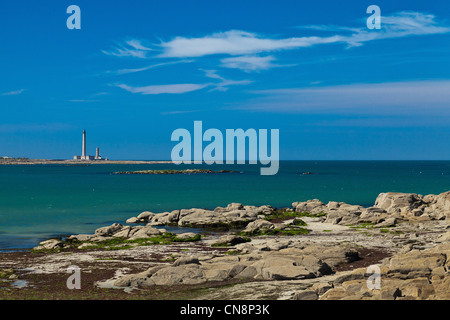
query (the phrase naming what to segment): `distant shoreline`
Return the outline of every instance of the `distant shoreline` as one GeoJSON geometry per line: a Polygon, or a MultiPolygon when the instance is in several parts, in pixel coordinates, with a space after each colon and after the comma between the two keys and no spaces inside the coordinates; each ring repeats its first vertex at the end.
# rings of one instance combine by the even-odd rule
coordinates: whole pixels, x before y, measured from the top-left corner
{"type": "Polygon", "coordinates": [[[9,158],[5,159],[0,159],[0,165],[30,165],[53,164],[74,165],[97,164],[172,164],[172,161],[159,161],[129,160],[59,160],[39,159],[17,158],[9,158]]]}

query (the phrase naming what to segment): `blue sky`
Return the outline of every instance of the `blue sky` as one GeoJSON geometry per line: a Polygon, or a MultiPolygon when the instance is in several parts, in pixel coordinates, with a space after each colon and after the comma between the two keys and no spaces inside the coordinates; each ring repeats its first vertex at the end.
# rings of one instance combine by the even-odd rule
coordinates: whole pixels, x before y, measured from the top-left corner
{"type": "Polygon", "coordinates": [[[102,155],[115,159],[168,159],[175,143],[170,141],[171,133],[178,128],[193,130],[193,121],[203,120],[203,128],[234,129],[280,129],[280,159],[324,159],[328,160],[361,159],[450,159],[450,67],[450,4],[446,1],[261,1],[94,1],[74,0],[70,1],[5,1],[0,4],[0,36],[2,47],[0,54],[0,155],[36,158],[69,158],[80,153],[82,129],[88,130],[88,154],[95,154],[95,147],[100,146],[102,155]],[[73,3],[81,8],[81,30],[68,30],[66,8],[73,3]],[[369,30],[366,25],[368,6],[373,4],[381,8],[381,30],[369,30]]]}

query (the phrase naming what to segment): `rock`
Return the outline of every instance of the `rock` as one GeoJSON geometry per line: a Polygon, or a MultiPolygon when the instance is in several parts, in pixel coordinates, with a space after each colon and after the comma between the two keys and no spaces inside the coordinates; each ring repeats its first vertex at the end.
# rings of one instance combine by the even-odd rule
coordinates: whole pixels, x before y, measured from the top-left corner
{"type": "Polygon", "coordinates": [[[432,270],[439,267],[444,266],[446,259],[446,253],[425,253],[418,250],[414,250],[402,255],[398,255],[391,258],[389,268],[389,274],[393,274],[393,273],[401,275],[402,278],[411,278],[420,276],[425,277],[429,276],[432,270]]]}
{"type": "Polygon", "coordinates": [[[343,217],[342,213],[336,210],[331,211],[333,212],[328,213],[327,217],[325,221],[325,223],[338,224],[340,223],[343,218],[343,217]]]}
{"type": "Polygon", "coordinates": [[[272,239],[266,242],[266,247],[271,251],[278,251],[289,247],[289,245],[293,242],[290,240],[286,240],[272,239]]]}
{"type": "Polygon", "coordinates": [[[237,265],[233,265],[231,269],[229,270],[228,277],[232,278],[237,276],[239,274],[243,272],[247,267],[245,264],[235,264],[237,265]]]}
{"type": "Polygon", "coordinates": [[[336,287],[336,284],[341,284],[345,282],[355,280],[366,279],[366,273],[365,275],[366,269],[360,268],[361,269],[357,269],[350,272],[345,272],[340,275],[335,279],[334,284],[336,287]]]}
{"type": "Polygon", "coordinates": [[[65,247],[64,246],[64,242],[60,240],[55,239],[51,239],[49,240],[43,241],[39,243],[39,246],[35,247],[34,250],[52,250],[65,247]]]}
{"type": "Polygon", "coordinates": [[[244,206],[240,203],[232,203],[228,205],[226,209],[228,211],[239,210],[244,209],[244,206]]]}
{"type": "Polygon", "coordinates": [[[340,213],[341,218],[342,219],[338,220],[337,224],[342,225],[353,225],[357,224],[360,220],[359,215],[353,212],[342,212],[341,208],[338,212],[339,215],[340,213]]]}
{"type": "Polygon", "coordinates": [[[342,202],[331,201],[326,205],[329,210],[335,210],[339,208],[342,204],[345,204],[342,202]]]}
{"type": "Polygon", "coordinates": [[[314,278],[314,274],[302,265],[297,265],[291,260],[293,259],[278,257],[274,258],[264,259],[261,263],[256,265],[258,268],[261,264],[261,272],[262,279],[267,280],[293,280],[310,278],[314,278]]]}
{"type": "Polygon", "coordinates": [[[207,281],[200,266],[196,264],[190,264],[186,265],[182,265],[173,267],[169,267],[163,268],[154,273],[150,278],[155,285],[174,285],[185,284],[190,285],[199,284],[203,283],[207,281]]]}
{"type": "Polygon", "coordinates": [[[156,266],[150,268],[143,272],[136,274],[132,274],[124,276],[120,278],[114,282],[114,286],[121,287],[127,287],[146,288],[156,285],[150,278],[153,274],[165,266],[156,266]]]}
{"type": "Polygon", "coordinates": [[[190,232],[186,232],[188,233],[184,233],[178,234],[177,233],[176,238],[180,240],[185,240],[196,237],[197,235],[196,233],[190,232]]]}
{"type": "Polygon", "coordinates": [[[406,213],[410,212],[414,209],[416,209],[424,204],[423,199],[419,195],[411,193],[404,193],[388,192],[388,193],[380,193],[375,202],[375,207],[385,210],[389,213],[406,213]]]}
{"type": "Polygon", "coordinates": [[[136,231],[130,238],[130,240],[133,240],[143,238],[153,237],[161,235],[163,233],[160,229],[154,228],[151,226],[147,225],[147,226],[141,228],[136,231]]]}
{"type": "Polygon", "coordinates": [[[379,223],[374,226],[376,228],[381,228],[392,227],[396,225],[397,221],[397,219],[395,218],[389,218],[384,221],[379,223]]]}
{"type": "Polygon", "coordinates": [[[319,296],[323,295],[325,292],[333,288],[333,286],[328,283],[315,283],[317,284],[312,284],[314,285],[310,288],[319,296]]]}
{"type": "Polygon", "coordinates": [[[114,223],[113,225],[105,227],[100,228],[95,230],[95,235],[100,236],[111,236],[115,233],[119,231],[123,228],[123,225],[119,223],[114,223]]]}
{"type": "Polygon", "coordinates": [[[139,230],[143,228],[142,226],[135,227],[125,226],[119,231],[113,234],[113,237],[120,238],[128,238],[130,237],[139,230]]]}
{"type": "Polygon", "coordinates": [[[137,216],[137,218],[138,220],[143,222],[147,222],[152,219],[155,214],[151,212],[147,211],[145,211],[143,212],[137,216]]]}
{"type": "Polygon", "coordinates": [[[394,300],[402,295],[401,291],[398,287],[394,286],[382,286],[381,290],[380,291],[380,299],[385,300],[394,300]]]}
{"type": "Polygon", "coordinates": [[[19,276],[16,274],[12,274],[7,278],[10,280],[15,280],[19,279],[19,276]]]}
{"type": "Polygon", "coordinates": [[[234,235],[225,235],[220,237],[212,243],[212,246],[233,246],[237,244],[248,242],[251,240],[249,239],[234,235]]]}
{"type": "Polygon", "coordinates": [[[260,219],[254,221],[249,223],[246,227],[243,232],[246,234],[250,234],[251,235],[260,233],[265,232],[269,230],[271,230],[275,228],[274,224],[266,220],[260,219]]]}
{"type": "Polygon", "coordinates": [[[148,225],[153,226],[159,226],[168,225],[172,223],[173,221],[174,215],[170,215],[172,214],[168,212],[162,212],[164,213],[159,213],[154,215],[148,223],[148,225]]]}
{"type": "Polygon", "coordinates": [[[247,266],[244,270],[234,276],[235,279],[256,279],[256,278],[258,275],[257,269],[253,266],[247,266]]]}
{"type": "Polygon", "coordinates": [[[315,200],[309,200],[305,202],[294,202],[292,205],[296,212],[301,212],[318,213],[327,211],[327,207],[324,203],[317,199],[313,199],[315,200]]]}
{"type": "Polygon", "coordinates": [[[437,239],[436,242],[442,243],[443,242],[450,242],[450,231],[447,231],[447,232],[437,239]]]}
{"type": "Polygon", "coordinates": [[[178,222],[178,226],[182,227],[186,226],[187,227],[191,226],[196,227],[206,227],[214,225],[226,224],[230,221],[221,213],[202,209],[191,209],[185,211],[181,209],[180,218],[178,222]]]}
{"type": "Polygon", "coordinates": [[[84,249],[92,247],[94,247],[97,245],[93,243],[89,243],[87,242],[85,243],[84,243],[77,247],[77,249],[84,249]]]}
{"type": "Polygon", "coordinates": [[[78,235],[72,235],[67,238],[67,240],[73,240],[83,242],[89,241],[94,238],[98,236],[94,235],[86,234],[80,234],[78,235]]]}
{"type": "Polygon", "coordinates": [[[197,257],[188,256],[186,257],[182,257],[176,260],[173,264],[174,267],[177,266],[191,264],[200,264],[200,263],[197,257]]]}
{"type": "Polygon", "coordinates": [[[294,300],[318,300],[318,296],[316,292],[313,290],[307,290],[309,289],[295,293],[293,299],[294,300]]]}
{"type": "Polygon", "coordinates": [[[134,217],[132,217],[128,219],[127,218],[126,223],[131,224],[133,224],[141,222],[138,218],[134,217]]]}
{"type": "Polygon", "coordinates": [[[448,218],[450,215],[450,191],[449,191],[436,195],[429,195],[423,198],[426,203],[426,207],[424,208],[424,212],[428,214],[433,218],[440,219],[448,218]]]}

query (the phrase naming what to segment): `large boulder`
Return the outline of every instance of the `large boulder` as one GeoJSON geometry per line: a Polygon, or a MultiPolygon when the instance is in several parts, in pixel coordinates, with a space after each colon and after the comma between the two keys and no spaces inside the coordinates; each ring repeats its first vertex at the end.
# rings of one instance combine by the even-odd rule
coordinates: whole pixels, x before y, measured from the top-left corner
{"type": "Polygon", "coordinates": [[[111,236],[115,233],[119,231],[123,228],[123,225],[119,223],[115,223],[110,226],[108,226],[96,229],[95,231],[95,235],[104,237],[111,236]]]}
{"type": "Polygon", "coordinates": [[[230,234],[228,235],[224,235],[215,240],[214,241],[212,244],[214,246],[233,246],[237,244],[248,242],[250,241],[250,239],[244,238],[236,235],[230,234]]]}
{"type": "Polygon", "coordinates": [[[183,226],[187,227],[191,226],[198,227],[209,226],[221,224],[226,224],[228,220],[222,213],[203,209],[197,209],[193,209],[185,210],[181,210],[180,217],[178,222],[178,226],[183,227],[183,226]]]}
{"type": "Polygon", "coordinates": [[[174,285],[185,284],[190,285],[203,283],[207,281],[206,277],[204,275],[203,271],[198,264],[194,264],[189,264],[177,266],[172,266],[160,269],[153,274],[150,279],[155,285],[174,285]]]}
{"type": "Polygon", "coordinates": [[[156,228],[154,228],[151,226],[147,225],[147,226],[140,228],[135,232],[134,232],[130,238],[130,240],[132,240],[144,238],[155,237],[160,235],[164,233],[165,229],[164,231],[156,228]]]}
{"type": "Polygon", "coordinates": [[[248,234],[250,235],[262,233],[266,232],[275,228],[275,224],[272,223],[266,220],[260,219],[254,221],[249,223],[244,230],[244,234],[248,234]]]}
{"type": "Polygon", "coordinates": [[[374,207],[382,209],[386,211],[391,214],[396,213],[403,213],[407,214],[411,212],[415,209],[417,209],[424,205],[423,198],[422,196],[412,193],[403,193],[390,192],[386,193],[381,193],[377,198],[374,207]]]}
{"type": "Polygon", "coordinates": [[[324,203],[317,199],[312,199],[314,200],[309,200],[305,202],[294,202],[292,205],[296,212],[300,212],[317,213],[325,212],[329,209],[328,208],[324,203]]]}
{"type": "Polygon", "coordinates": [[[155,214],[151,212],[147,211],[145,211],[143,212],[137,216],[137,219],[143,222],[148,222],[155,214]]]}
{"type": "Polygon", "coordinates": [[[450,217],[450,191],[435,195],[429,195],[423,198],[426,203],[426,207],[424,208],[424,212],[432,217],[436,219],[444,219],[450,217]]]}
{"type": "Polygon", "coordinates": [[[166,212],[160,213],[153,215],[149,221],[149,224],[153,226],[172,225],[174,225],[178,223],[180,212],[179,210],[175,210],[171,212],[166,212]]]}
{"type": "Polygon", "coordinates": [[[38,244],[40,245],[32,249],[37,250],[53,250],[61,248],[65,247],[64,246],[64,242],[60,240],[56,239],[48,239],[50,240],[43,241],[38,244]]]}

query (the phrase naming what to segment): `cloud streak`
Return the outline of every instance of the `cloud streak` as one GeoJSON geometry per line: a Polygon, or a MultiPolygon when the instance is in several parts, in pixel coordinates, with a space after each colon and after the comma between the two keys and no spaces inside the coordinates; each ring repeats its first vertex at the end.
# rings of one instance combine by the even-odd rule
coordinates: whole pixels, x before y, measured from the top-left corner
{"type": "Polygon", "coordinates": [[[112,56],[121,57],[130,57],[144,59],[148,57],[148,53],[154,50],[145,46],[138,40],[130,40],[126,41],[124,45],[120,45],[116,47],[112,50],[102,50],[102,53],[112,56]]]}
{"type": "Polygon", "coordinates": [[[208,86],[208,84],[178,84],[158,85],[154,85],[139,87],[134,87],[124,84],[117,84],[116,86],[125,90],[131,93],[137,93],[145,95],[169,94],[180,94],[200,90],[208,86]]]}
{"type": "Polygon", "coordinates": [[[438,113],[450,114],[450,80],[430,80],[426,81],[391,82],[368,84],[355,84],[305,88],[294,88],[251,91],[251,93],[259,95],[254,101],[240,108],[248,110],[274,112],[302,113],[363,114],[406,114],[413,113],[417,114],[438,113]]]}
{"type": "Polygon", "coordinates": [[[194,84],[190,83],[180,84],[154,85],[138,87],[134,87],[126,84],[115,84],[115,86],[123,89],[131,93],[138,94],[148,95],[167,94],[181,94],[200,90],[208,87],[212,87],[211,91],[224,91],[228,90],[228,86],[239,85],[246,85],[252,83],[251,81],[247,80],[232,80],[226,79],[217,74],[216,70],[202,70],[205,72],[205,76],[212,79],[219,80],[218,82],[211,82],[200,84],[194,84]]]}
{"type": "Polygon", "coordinates": [[[245,72],[253,72],[257,71],[266,70],[276,67],[282,67],[282,65],[271,63],[277,59],[272,55],[261,57],[263,56],[253,56],[245,55],[247,56],[242,56],[225,58],[220,60],[222,67],[229,68],[239,69],[245,72]]]}
{"type": "Polygon", "coordinates": [[[187,59],[183,60],[173,61],[160,63],[146,66],[146,67],[130,69],[122,69],[114,71],[108,71],[105,73],[118,75],[134,73],[145,71],[159,67],[170,65],[173,65],[183,63],[190,63],[194,61],[195,60],[188,60],[187,59]]]}
{"type": "Polygon", "coordinates": [[[231,55],[244,55],[292,49],[311,46],[317,44],[333,43],[339,41],[340,36],[324,37],[296,37],[281,39],[265,38],[257,34],[239,30],[231,30],[229,31],[216,33],[199,38],[193,38],[177,37],[170,41],[161,43],[160,45],[164,51],[159,57],[183,58],[194,57],[200,57],[208,55],[222,54],[231,55]]]}
{"type": "Polygon", "coordinates": [[[3,96],[7,96],[18,95],[22,94],[25,90],[26,89],[21,89],[17,90],[8,92],[2,93],[3,96]]]}

